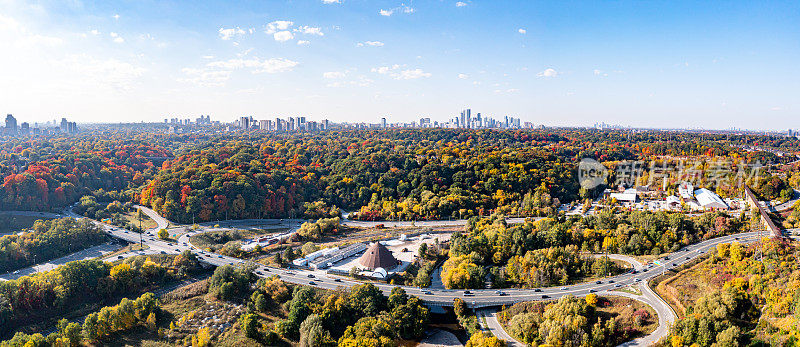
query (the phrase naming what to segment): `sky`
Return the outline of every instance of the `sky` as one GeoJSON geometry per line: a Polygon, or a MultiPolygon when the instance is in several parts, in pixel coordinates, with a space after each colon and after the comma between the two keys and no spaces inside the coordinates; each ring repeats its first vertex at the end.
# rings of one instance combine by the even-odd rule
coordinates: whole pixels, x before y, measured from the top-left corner
{"type": "Polygon", "coordinates": [[[65,117],[80,122],[137,122],[210,115],[212,120],[231,121],[243,115],[261,119],[304,115],[307,119],[375,123],[383,116],[390,122],[409,122],[426,116],[443,122],[467,108],[491,117],[515,116],[532,123],[556,126],[589,126],[599,122],[633,127],[780,130],[800,128],[800,1],[570,1],[438,0],[418,1],[351,0],[189,1],[38,1],[0,0],[0,112],[14,114],[20,121],[41,122],[65,117]]]}

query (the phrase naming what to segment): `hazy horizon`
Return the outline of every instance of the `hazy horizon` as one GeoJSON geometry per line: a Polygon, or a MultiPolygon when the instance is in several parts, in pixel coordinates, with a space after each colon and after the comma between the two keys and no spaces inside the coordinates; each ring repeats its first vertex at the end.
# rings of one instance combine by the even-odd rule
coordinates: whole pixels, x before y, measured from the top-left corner
{"type": "Polygon", "coordinates": [[[259,2],[69,2],[0,0],[0,38],[6,49],[0,57],[0,114],[12,113],[21,122],[40,123],[63,117],[83,123],[160,122],[165,118],[194,118],[203,113],[226,123],[244,115],[260,119],[305,115],[308,119],[376,123],[384,116],[390,122],[409,122],[425,117],[444,122],[466,107],[495,119],[510,116],[529,122],[553,126],[590,126],[597,122],[641,128],[677,129],[681,128],[773,130],[799,129],[800,75],[795,63],[800,60],[799,4],[794,2],[725,3],[687,2],[654,3],[622,2],[597,4],[588,2],[438,1],[386,1],[322,0],[259,2]]]}

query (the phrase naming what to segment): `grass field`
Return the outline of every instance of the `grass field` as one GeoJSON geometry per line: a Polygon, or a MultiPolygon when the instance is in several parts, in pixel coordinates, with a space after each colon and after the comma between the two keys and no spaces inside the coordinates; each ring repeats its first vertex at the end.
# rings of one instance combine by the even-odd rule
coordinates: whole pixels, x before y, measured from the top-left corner
{"type": "MultiPolygon", "coordinates": [[[[157,227],[157,223],[143,212],[142,217],[142,223],[141,225],[143,230],[151,229],[157,227]]],[[[139,226],[138,210],[134,210],[134,211],[126,213],[123,217],[129,221],[132,225],[139,226]]]]}

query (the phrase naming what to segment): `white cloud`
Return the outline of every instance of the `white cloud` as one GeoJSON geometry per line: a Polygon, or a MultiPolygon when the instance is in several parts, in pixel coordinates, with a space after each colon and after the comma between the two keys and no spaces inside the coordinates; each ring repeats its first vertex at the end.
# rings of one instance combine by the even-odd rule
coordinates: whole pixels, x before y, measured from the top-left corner
{"type": "Polygon", "coordinates": [[[130,90],[134,81],[144,74],[146,69],[121,61],[114,59],[99,59],[83,54],[80,55],[71,55],[62,60],[58,61],[57,65],[81,77],[79,82],[103,87],[111,90],[122,91],[130,90]]]}
{"type": "Polygon", "coordinates": [[[469,76],[465,74],[461,73],[459,75],[458,73],[458,78],[461,79],[465,79],[469,78],[469,76]]]}
{"type": "Polygon", "coordinates": [[[94,29],[90,31],[91,34],[96,36],[100,34],[100,32],[96,29],[94,29]]]}
{"type": "Polygon", "coordinates": [[[780,111],[784,109],[781,107],[771,107],[770,110],[773,111],[780,111]]]}
{"type": "Polygon", "coordinates": [[[226,29],[221,27],[218,32],[219,32],[219,37],[223,40],[229,40],[237,36],[240,36],[246,34],[246,31],[238,27],[234,28],[230,28],[226,29]]]}
{"type": "Polygon", "coordinates": [[[372,72],[382,74],[387,74],[391,72],[392,70],[396,70],[400,68],[400,66],[401,65],[395,64],[390,67],[391,66],[386,66],[374,68],[371,69],[372,72]]]}
{"type": "Polygon", "coordinates": [[[544,77],[548,78],[556,76],[560,74],[555,70],[551,68],[548,68],[542,71],[537,74],[538,77],[544,77]]]}
{"type": "Polygon", "coordinates": [[[336,3],[337,4],[342,2],[339,0],[323,0],[321,1],[325,4],[334,4],[336,3]]]}
{"type": "Polygon", "coordinates": [[[467,6],[467,3],[460,1],[455,4],[456,7],[462,7],[467,6]]]}
{"type": "Polygon", "coordinates": [[[114,18],[116,20],[117,20],[121,17],[120,16],[119,14],[116,14],[111,17],[114,18]]]}
{"type": "Polygon", "coordinates": [[[118,43],[123,43],[124,41],[125,40],[121,37],[115,32],[111,32],[109,36],[113,38],[113,42],[118,43]]]}
{"type": "Polygon", "coordinates": [[[323,77],[327,79],[338,79],[343,78],[347,75],[343,72],[338,71],[335,71],[331,72],[327,72],[323,73],[323,77]]]}
{"type": "Polygon", "coordinates": [[[207,66],[223,69],[232,70],[247,68],[252,69],[252,73],[275,73],[291,71],[294,67],[298,65],[298,62],[282,58],[272,58],[264,60],[260,60],[259,58],[251,58],[249,59],[230,59],[226,61],[217,61],[208,63],[207,66]]]}
{"type": "Polygon", "coordinates": [[[401,67],[401,65],[395,64],[391,66],[384,66],[371,69],[371,72],[389,76],[397,80],[406,80],[430,77],[433,74],[425,72],[419,68],[415,69],[409,69],[398,71],[401,67]]]}
{"type": "Polygon", "coordinates": [[[521,34],[525,34],[527,33],[526,29],[521,28],[517,30],[519,31],[518,32],[521,34]]]}
{"type": "Polygon", "coordinates": [[[188,77],[184,78],[178,78],[179,82],[191,83],[203,86],[222,86],[230,77],[231,72],[226,70],[213,70],[205,69],[183,68],[182,72],[188,77]]]}
{"type": "Polygon", "coordinates": [[[301,26],[294,30],[296,32],[302,33],[304,34],[311,35],[324,36],[324,34],[321,30],[321,28],[317,27],[301,26]]]}
{"type": "Polygon", "coordinates": [[[297,43],[297,45],[303,46],[305,45],[309,45],[310,43],[310,41],[304,40],[298,40],[297,43]]]}
{"type": "Polygon", "coordinates": [[[273,36],[276,41],[283,42],[290,40],[294,38],[294,35],[289,31],[280,31],[275,33],[274,32],[273,36]]]}
{"type": "Polygon", "coordinates": [[[402,12],[403,13],[407,14],[411,14],[415,12],[415,9],[402,3],[400,6],[390,9],[386,10],[382,9],[379,12],[380,15],[385,16],[390,16],[397,12],[398,13],[402,12]]]}
{"type": "Polygon", "coordinates": [[[380,41],[364,41],[366,42],[358,43],[357,42],[357,46],[360,47],[367,46],[380,47],[384,46],[384,43],[380,41]]]}
{"type": "Polygon", "coordinates": [[[274,21],[267,24],[266,31],[264,31],[268,34],[274,34],[278,32],[279,31],[283,31],[287,30],[292,26],[295,24],[291,21],[279,20],[278,21],[274,21]]]}

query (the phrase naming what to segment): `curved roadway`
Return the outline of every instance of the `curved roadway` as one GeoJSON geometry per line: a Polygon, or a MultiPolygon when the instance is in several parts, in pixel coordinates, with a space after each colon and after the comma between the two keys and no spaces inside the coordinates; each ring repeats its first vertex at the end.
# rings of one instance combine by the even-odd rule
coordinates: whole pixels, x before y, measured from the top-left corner
{"type": "MultiPolygon", "coordinates": [[[[734,242],[752,242],[758,237],[758,232],[749,232],[715,238],[688,246],[667,256],[658,259],[657,265],[637,266],[636,262],[632,262],[635,269],[626,273],[593,282],[586,282],[568,286],[524,289],[473,289],[468,293],[463,290],[431,289],[377,283],[372,283],[388,296],[394,287],[404,288],[408,294],[417,296],[429,305],[442,306],[452,306],[454,298],[462,298],[471,308],[495,307],[525,301],[557,299],[568,294],[579,297],[594,293],[627,296],[624,292],[608,292],[628,285],[641,286],[645,298],[635,298],[651,305],[659,314],[659,329],[646,337],[631,341],[631,345],[649,344],[665,336],[674,315],[670,307],[646,286],[647,281],[661,274],[667,270],[673,269],[702,256],[718,244],[734,242]]],[[[169,222],[148,208],[142,208],[159,226],[141,235],[142,242],[148,245],[151,250],[166,254],[175,254],[188,250],[195,252],[203,262],[216,266],[248,263],[254,265],[256,276],[265,277],[276,275],[282,280],[293,284],[306,285],[332,290],[342,287],[347,288],[364,283],[343,277],[328,274],[323,271],[278,269],[236,258],[224,256],[199,249],[186,242],[171,242],[159,239],[153,235],[155,230],[165,227],[169,222]]],[[[140,234],[95,221],[108,235],[134,243],[140,242],[140,234]]],[[[416,226],[455,225],[464,225],[465,220],[434,222],[417,222],[416,226]]],[[[380,224],[388,225],[386,222],[357,222],[349,221],[348,225],[369,226],[380,224]]],[[[67,210],[66,215],[77,218],[84,218],[67,210]]],[[[620,259],[628,261],[625,256],[613,256],[620,259]]],[[[522,222],[515,220],[508,222],[522,222]]]]}

